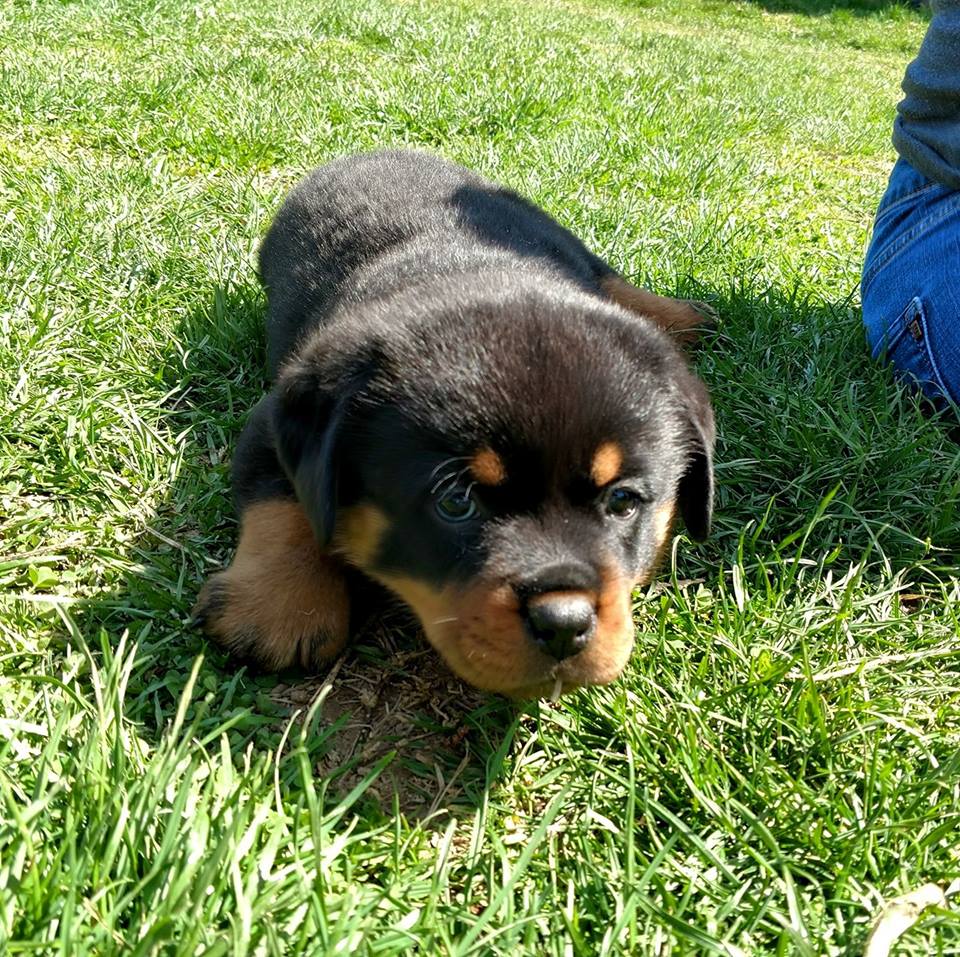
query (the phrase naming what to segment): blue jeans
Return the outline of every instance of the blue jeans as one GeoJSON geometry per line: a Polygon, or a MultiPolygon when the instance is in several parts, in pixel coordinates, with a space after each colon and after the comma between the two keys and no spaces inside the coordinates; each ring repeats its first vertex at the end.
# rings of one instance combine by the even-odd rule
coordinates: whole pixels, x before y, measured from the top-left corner
{"type": "Polygon", "coordinates": [[[863,270],[861,286],[864,325],[874,358],[886,357],[900,378],[914,382],[936,405],[960,404],[960,191],[929,181],[901,158],[897,161],[879,207],[863,270]]]}

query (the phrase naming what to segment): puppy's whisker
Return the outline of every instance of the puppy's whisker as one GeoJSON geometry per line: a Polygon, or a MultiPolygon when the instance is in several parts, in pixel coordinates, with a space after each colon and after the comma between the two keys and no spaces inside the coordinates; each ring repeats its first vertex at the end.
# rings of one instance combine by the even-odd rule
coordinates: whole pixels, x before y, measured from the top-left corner
{"type": "MultiPolygon", "coordinates": [[[[462,484],[464,477],[469,472],[469,467],[465,467],[457,472],[449,472],[442,476],[434,485],[431,489],[431,494],[435,494],[442,488],[447,493],[453,491],[456,486],[462,484]]],[[[469,495],[469,493],[475,483],[471,483],[464,494],[469,495]]]]}
{"type": "Polygon", "coordinates": [[[452,622],[459,621],[459,616],[451,616],[453,617],[440,618],[435,620],[430,623],[433,625],[452,622]]]}
{"type": "Polygon", "coordinates": [[[443,461],[436,466],[431,472],[429,477],[432,479],[443,469],[455,463],[466,461],[466,457],[462,456],[456,456],[443,461]]]}
{"type": "Polygon", "coordinates": [[[458,476],[456,473],[448,473],[440,478],[431,489],[431,494],[436,494],[437,491],[446,485],[448,489],[453,487],[456,484],[458,476]]]}

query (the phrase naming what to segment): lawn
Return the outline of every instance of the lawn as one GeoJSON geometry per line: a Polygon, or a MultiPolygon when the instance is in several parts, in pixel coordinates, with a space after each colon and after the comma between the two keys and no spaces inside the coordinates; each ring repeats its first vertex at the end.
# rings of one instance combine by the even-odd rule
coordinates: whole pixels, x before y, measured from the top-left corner
{"type": "MultiPolygon", "coordinates": [[[[889,133],[903,69],[924,35],[924,13],[872,0],[284,0],[11,2],[0,9],[0,953],[69,955],[418,954],[859,954],[873,916],[891,896],[960,876],[960,451],[946,421],[934,419],[867,356],[858,313],[858,265],[893,156],[889,133]],[[719,425],[717,527],[705,546],[679,537],[660,581],[636,596],[637,647],[625,677],[613,685],[522,708],[460,687],[398,620],[377,624],[329,674],[308,680],[248,674],[204,642],[188,620],[202,578],[229,558],[236,531],[227,488],[230,450],[265,379],[255,247],[283,194],[305,170],[334,156],[384,145],[412,145],[439,152],[527,193],[638,283],[714,301],[722,319],[694,360],[714,395],[719,425]]],[[[933,909],[899,942],[897,954],[960,954],[958,912],[933,909]]]]}

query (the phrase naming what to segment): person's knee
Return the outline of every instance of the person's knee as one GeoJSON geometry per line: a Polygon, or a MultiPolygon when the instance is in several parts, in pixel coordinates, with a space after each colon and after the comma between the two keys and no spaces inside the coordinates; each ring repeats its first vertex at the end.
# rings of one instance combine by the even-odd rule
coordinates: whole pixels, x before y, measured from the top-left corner
{"type": "MultiPolygon", "coordinates": [[[[926,181],[913,190],[895,189],[893,202],[882,202],[864,265],[861,285],[863,322],[872,357],[890,362],[901,378],[914,382],[930,399],[955,402],[960,396],[960,298],[956,278],[960,273],[960,192],[926,181]]],[[[886,196],[890,196],[897,172],[896,167],[886,196]]]]}

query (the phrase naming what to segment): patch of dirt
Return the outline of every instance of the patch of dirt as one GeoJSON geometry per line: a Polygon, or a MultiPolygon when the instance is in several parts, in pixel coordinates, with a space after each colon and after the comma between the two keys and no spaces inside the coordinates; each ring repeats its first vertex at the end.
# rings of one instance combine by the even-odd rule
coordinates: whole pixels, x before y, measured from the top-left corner
{"type": "Polygon", "coordinates": [[[305,713],[321,691],[330,686],[319,715],[321,728],[343,720],[317,767],[318,775],[335,778],[335,792],[344,794],[360,783],[383,756],[393,751],[396,755],[364,794],[375,799],[385,812],[391,812],[396,798],[399,810],[409,818],[424,819],[441,810],[455,814],[458,807],[474,807],[485,789],[486,762],[499,741],[491,741],[487,733],[505,729],[515,710],[509,703],[469,687],[455,677],[414,628],[395,618],[377,622],[331,668],[327,675],[278,685],[271,695],[279,705],[305,713]]]}

